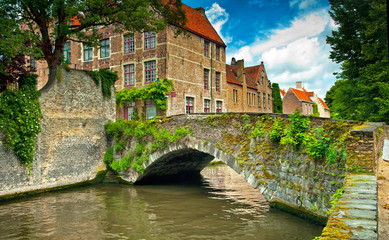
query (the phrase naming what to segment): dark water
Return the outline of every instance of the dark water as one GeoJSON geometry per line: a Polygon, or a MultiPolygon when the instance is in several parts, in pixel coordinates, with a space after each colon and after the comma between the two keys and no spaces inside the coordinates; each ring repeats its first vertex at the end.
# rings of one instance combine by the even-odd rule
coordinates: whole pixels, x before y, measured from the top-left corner
{"type": "Polygon", "coordinates": [[[204,178],[201,184],[131,186],[115,184],[103,184],[51,193],[0,204],[0,239],[133,239],[137,240],[146,239],[253,239],[275,240],[306,239],[310,240],[321,233],[322,227],[274,209],[270,209],[266,202],[258,191],[253,189],[238,175],[228,167],[223,166],[208,167],[201,172],[204,178]]]}

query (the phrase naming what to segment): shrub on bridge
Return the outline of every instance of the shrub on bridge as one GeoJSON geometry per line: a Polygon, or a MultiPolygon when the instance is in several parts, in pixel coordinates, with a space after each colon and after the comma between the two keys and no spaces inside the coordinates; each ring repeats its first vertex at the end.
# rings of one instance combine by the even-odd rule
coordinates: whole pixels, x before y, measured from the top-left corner
{"type": "Polygon", "coordinates": [[[133,121],[118,120],[117,122],[111,122],[106,125],[106,133],[114,138],[116,142],[115,146],[115,150],[119,152],[125,151],[130,142],[136,142],[135,148],[127,149],[129,152],[120,161],[108,158],[107,164],[114,170],[118,172],[125,170],[131,167],[142,174],[144,170],[144,163],[149,161],[149,155],[159,149],[166,149],[168,143],[175,142],[188,135],[194,133],[190,127],[176,127],[173,133],[167,129],[159,125],[159,121],[155,120],[133,121]],[[150,143],[149,147],[146,143],[150,143]],[[120,147],[117,147],[118,143],[120,147]]]}

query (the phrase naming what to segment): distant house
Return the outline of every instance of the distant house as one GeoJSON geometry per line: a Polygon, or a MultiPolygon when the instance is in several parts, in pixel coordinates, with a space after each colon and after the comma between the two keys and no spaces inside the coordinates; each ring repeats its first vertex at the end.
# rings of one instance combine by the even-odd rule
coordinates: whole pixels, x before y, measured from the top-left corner
{"type": "Polygon", "coordinates": [[[309,115],[313,114],[313,104],[317,104],[320,117],[330,118],[330,112],[329,108],[321,98],[317,96],[314,92],[309,92],[302,87],[302,82],[296,82],[296,88],[289,88],[287,92],[280,90],[283,97],[283,114],[292,114],[296,109],[300,109],[301,114],[305,115],[309,115]]]}
{"type": "Polygon", "coordinates": [[[244,68],[244,60],[240,60],[236,61],[233,57],[230,65],[226,64],[227,95],[227,112],[246,112],[269,113],[273,113],[273,104],[271,84],[267,77],[263,62],[259,65],[244,68]]]}
{"type": "Polygon", "coordinates": [[[282,99],[284,97],[286,93],[284,89],[280,89],[281,97],[282,99]]]}

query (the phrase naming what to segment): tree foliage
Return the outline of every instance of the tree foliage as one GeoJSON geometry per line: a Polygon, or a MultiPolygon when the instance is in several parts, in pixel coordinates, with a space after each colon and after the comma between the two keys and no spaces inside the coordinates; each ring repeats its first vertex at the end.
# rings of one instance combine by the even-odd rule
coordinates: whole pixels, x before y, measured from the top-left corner
{"type": "Polygon", "coordinates": [[[274,113],[283,113],[283,102],[281,96],[280,90],[279,88],[279,84],[277,83],[272,83],[272,89],[273,105],[273,109],[274,113]]]}
{"type": "Polygon", "coordinates": [[[39,49],[33,46],[29,40],[31,36],[29,33],[20,29],[15,19],[17,19],[17,15],[9,11],[9,6],[4,6],[4,8],[0,8],[0,92],[4,92],[10,84],[18,83],[21,75],[29,74],[30,69],[25,67],[26,62],[24,54],[35,56],[39,58],[40,54],[39,49]]]}
{"type": "Polygon", "coordinates": [[[368,121],[382,121],[389,122],[389,72],[388,53],[386,11],[386,0],[330,0],[331,7],[330,14],[333,19],[338,26],[337,30],[332,32],[332,36],[327,37],[327,42],[331,45],[332,49],[330,57],[334,62],[341,63],[341,72],[337,73],[338,80],[332,88],[327,92],[325,100],[331,109],[332,113],[341,118],[368,121]]]}
{"type": "MultiPolygon", "coordinates": [[[[130,33],[148,31],[158,31],[164,29],[169,22],[180,27],[186,22],[186,16],[182,8],[181,0],[113,0],[109,1],[105,0],[28,0],[2,0],[0,3],[0,9],[7,9],[8,14],[14,17],[15,23],[30,34],[28,39],[40,48],[49,68],[49,86],[55,79],[58,67],[61,63],[63,56],[64,44],[69,40],[85,43],[92,46],[98,46],[103,31],[99,30],[110,26],[117,32],[129,31],[130,33]]],[[[7,39],[6,44],[12,43],[13,39],[7,39]]],[[[18,53],[18,48],[13,50],[18,53]]],[[[179,32],[182,28],[177,28],[179,32]]]]}

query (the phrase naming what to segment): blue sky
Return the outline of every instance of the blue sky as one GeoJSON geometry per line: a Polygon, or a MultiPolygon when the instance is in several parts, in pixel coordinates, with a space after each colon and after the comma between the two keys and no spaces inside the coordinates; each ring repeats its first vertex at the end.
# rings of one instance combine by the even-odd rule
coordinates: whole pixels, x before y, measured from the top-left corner
{"type": "Polygon", "coordinates": [[[336,30],[336,26],[328,14],[329,5],[328,0],[226,0],[182,0],[183,3],[193,8],[202,7],[206,10],[206,15],[226,44],[226,63],[230,63],[232,57],[245,60],[245,66],[258,65],[263,60],[269,79],[273,82],[279,83],[280,87],[286,90],[290,87],[295,87],[295,81],[302,81],[305,88],[316,92],[320,97],[324,98],[326,93],[334,83],[336,79],[333,73],[339,71],[339,66],[329,59],[330,46],[326,44],[326,36],[331,34],[331,30],[336,30]]]}

